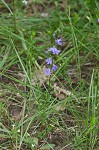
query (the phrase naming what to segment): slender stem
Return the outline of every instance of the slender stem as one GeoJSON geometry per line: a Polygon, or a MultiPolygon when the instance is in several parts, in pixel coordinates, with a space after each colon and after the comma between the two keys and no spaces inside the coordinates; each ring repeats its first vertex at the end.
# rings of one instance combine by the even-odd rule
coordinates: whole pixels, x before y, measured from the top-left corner
{"type": "Polygon", "coordinates": [[[13,0],[13,21],[15,32],[16,30],[16,9],[15,4],[15,0],[13,0]]]}

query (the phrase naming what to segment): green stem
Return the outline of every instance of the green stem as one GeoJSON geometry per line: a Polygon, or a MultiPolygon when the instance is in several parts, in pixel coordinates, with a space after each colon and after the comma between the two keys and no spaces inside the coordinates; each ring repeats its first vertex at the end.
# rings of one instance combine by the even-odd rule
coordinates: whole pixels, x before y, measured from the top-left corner
{"type": "Polygon", "coordinates": [[[16,9],[15,4],[15,0],[13,0],[13,21],[15,32],[16,30],[16,9]]]}

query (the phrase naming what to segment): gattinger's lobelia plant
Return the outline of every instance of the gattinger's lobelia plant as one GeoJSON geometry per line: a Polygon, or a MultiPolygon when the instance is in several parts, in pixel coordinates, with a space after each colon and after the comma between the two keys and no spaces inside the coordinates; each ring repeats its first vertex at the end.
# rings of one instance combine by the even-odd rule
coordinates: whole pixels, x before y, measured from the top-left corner
{"type": "MultiPolygon", "coordinates": [[[[45,60],[46,63],[48,67],[45,69],[45,74],[46,76],[50,76],[52,72],[56,71],[58,67],[58,66],[54,64],[54,59],[55,55],[58,55],[61,51],[56,48],[56,46],[53,46],[53,47],[47,50],[46,53],[50,53],[50,57],[45,60]]],[[[63,42],[61,38],[57,39],[56,38],[54,33],[53,35],[52,35],[55,40],[55,44],[59,47],[61,47],[63,44],[63,42]]]]}

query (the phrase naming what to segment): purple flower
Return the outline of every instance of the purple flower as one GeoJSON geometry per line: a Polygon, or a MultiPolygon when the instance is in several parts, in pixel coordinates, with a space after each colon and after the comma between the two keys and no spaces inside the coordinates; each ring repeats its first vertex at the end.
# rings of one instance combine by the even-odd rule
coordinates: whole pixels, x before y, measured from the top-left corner
{"type": "Polygon", "coordinates": [[[47,51],[48,52],[50,51],[54,54],[59,54],[60,52],[60,50],[56,50],[58,49],[54,46],[47,51]]]}
{"type": "Polygon", "coordinates": [[[52,69],[52,71],[57,71],[55,70],[59,67],[53,64],[52,69]]]}
{"type": "Polygon", "coordinates": [[[56,39],[55,41],[57,45],[62,46],[63,42],[61,38],[60,39],[56,39]]]}
{"type": "Polygon", "coordinates": [[[52,58],[49,58],[44,61],[48,64],[52,64],[52,58]]]}
{"type": "Polygon", "coordinates": [[[60,52],[60,50],[57,50],[55,46],[52,47],[54,48],[51,48],[52,53],[55,54],[59,54],[60,52]]]}
{"type": "Polygon", "coordinates": [[[51,69],[50,68],[46,68],[45,71],[45,73],[48,77],[51,73],[51,69]]]}

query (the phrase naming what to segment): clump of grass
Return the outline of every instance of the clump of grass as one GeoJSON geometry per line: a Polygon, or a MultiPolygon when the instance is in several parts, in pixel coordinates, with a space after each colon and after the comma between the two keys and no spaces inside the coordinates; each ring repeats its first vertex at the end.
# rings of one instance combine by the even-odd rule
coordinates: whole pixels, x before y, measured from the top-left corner
{"type": "MultiPolygon", "coordinates": [[[[11,10],[12,4],[8,4],[2,0],[1,4],[10,11],[6,13],[6,17],[2,15],[1,19],[2,23],[0,26],[0,49],[1,47],[0,56],[0,149],[28,149],[32,150],[39,149],[55,149],[64,150],[62,149],[79,150],[87,149],[94,150],[99,148],[98,141],[98,131],[99,119],[98,115],[99,99],[99,73],[98,63],[99,55],[98,51],[99,47],[98,45],[99,37],[97,33],[99,32],[99,25],[97,19],[99,18],[98,9],[98,1],[90,1],[90,3],[86,1],[78,1],[78,3],[74,1],[70,1],[66,7],[60,1],[50,2],[44,1],[42,4],[39,0],[37,5],[43,6],[48,14],[48,18],[42,18],[37,7],[35,11],[38,11],[37,16],[31,17],[32,14],[26,15],[23,9],[22,4],[18,8],[15,0],[14,0],[13,6],[15,5],[16,10],[11,10]],[[44,62],[49,63],[48,55],[44,52],[48,49],[53,53],[53,49],[49,49],[51,47],[56,39],[52,37],[53,32],[59,40],[62,36],[63,43],[59,52],[59,56],[54,60],[54,64],[59,64],[57,70],[50,76],[46,77],[43,73],[44,62]],[[60,89],[55,94],[54,88],[60,89]],[[94,13],[91,8],[94,6],[95,9],[94,13]],[[66,91],[73,94],[66,95],[66,91]],[[52,9],[47,8],[52,5],[52,9]],[[40,84],[40,80],[43,80],[42,84],[40,84]],[[21,8],[23,12],[20,12],[21,8]]],[[[50,58],[50,65],[52,65],[52,61],[50,58]]],[[[28,4],[24,7],[27,8],[28,4]]]]}

